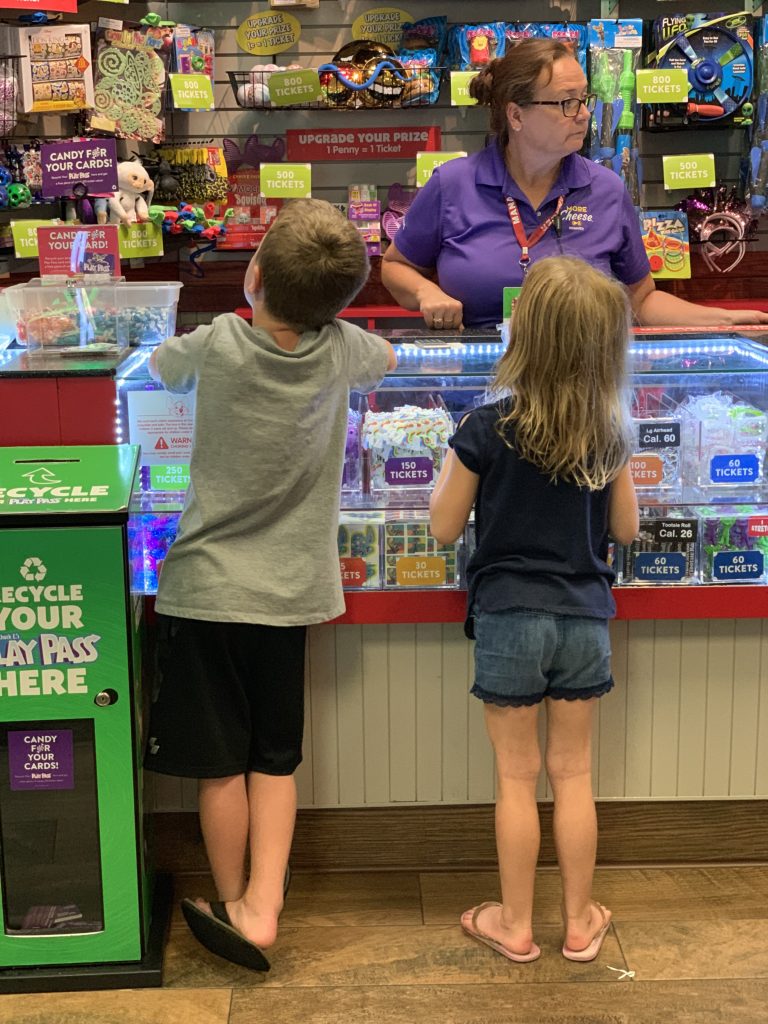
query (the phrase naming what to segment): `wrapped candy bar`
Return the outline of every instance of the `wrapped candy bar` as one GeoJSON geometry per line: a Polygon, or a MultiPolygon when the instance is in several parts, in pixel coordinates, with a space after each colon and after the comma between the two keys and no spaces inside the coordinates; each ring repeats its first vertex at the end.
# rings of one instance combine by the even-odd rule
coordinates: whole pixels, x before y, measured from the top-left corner
{"type": "Polygon", "coordinates": [[[370,454],[370,470],[371,490],[386,491],[392,488],[426,488],[432,485],[440,469],[448,441],[454,431],[454,423],[449,413],[442,407],[424,409],[416,406],[404,405],[387,412],[367,412],[363,424],[362,445],[370,454]]]}

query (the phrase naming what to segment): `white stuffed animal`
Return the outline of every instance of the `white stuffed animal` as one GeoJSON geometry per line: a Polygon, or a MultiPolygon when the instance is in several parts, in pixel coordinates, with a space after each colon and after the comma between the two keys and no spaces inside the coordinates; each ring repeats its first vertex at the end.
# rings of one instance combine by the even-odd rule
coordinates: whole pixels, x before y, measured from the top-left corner
{"type": "Polygon", "coordinates": [[[109,198],[109,222],[115,224],[130,224],[149,220],[149,210],[144,195],[147,194],[150,203],[155,185],[143,165],[138,161],[123,161],[117,164],[118,192],[109,198]]]}

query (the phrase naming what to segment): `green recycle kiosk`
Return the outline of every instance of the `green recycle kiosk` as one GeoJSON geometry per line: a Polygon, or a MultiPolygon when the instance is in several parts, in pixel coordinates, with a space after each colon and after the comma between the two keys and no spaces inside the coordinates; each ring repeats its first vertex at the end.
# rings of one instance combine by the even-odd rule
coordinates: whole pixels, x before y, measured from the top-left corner
{"type": "Polygon", "coordinates": [[[129,508],[137,472],[139,447],[128,445],[113,446],[1,448],[0,462],[0,993],[160,986],[168,907],[168,880],[154,878],[148,864],[142,794],[141,596],[131,594],[129,575],[132,534],[129,508]]]}

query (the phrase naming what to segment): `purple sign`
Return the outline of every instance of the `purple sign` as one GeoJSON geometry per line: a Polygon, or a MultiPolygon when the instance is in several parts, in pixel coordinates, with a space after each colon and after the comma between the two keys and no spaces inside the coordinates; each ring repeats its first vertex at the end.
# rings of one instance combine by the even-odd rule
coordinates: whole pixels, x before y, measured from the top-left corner
{"type": "Polygon", "coordinates": [[[10,790],[50,789],[74,789],[73,752],[73,731],[53,727],[8,732],[10,790]]]}
{"type": "Polygon", "coordinates": [[[385,480],[388,485],[393,487],[412,486],[428,486],[432,484],[434,473],[433,462],[431,458],[425,457],[408,458],[388,458],[385,463],[385,480]]]}
{"type": "Polygon", "coordinates": [[[42,195],[47,198],[73,195],[74,186],[83,185],[89,194],[108,194],[118,191],[117,178],[117,145],[115,139],[87,139],[53,143],[43,143],[41,147],[42,179],[42,195]]]}

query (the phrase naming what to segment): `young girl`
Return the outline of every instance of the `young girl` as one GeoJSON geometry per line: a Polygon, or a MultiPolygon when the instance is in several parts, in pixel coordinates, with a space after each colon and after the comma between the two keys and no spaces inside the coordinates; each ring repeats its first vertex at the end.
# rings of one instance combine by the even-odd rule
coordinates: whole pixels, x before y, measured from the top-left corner
{"type": "Polygon", "coordinates": [[[630,308],[623,287],[574,257],[552,257],[537,262],[529,272],[515,310],[509,345],[499,364],[494,387],[509,397],[474,410],[460,423],[431,499],[431,530],[439,542],[452,542],[460,535],[475,504],[477,547],[469,565],[468,634],[476,639],[474,694],[484,701],[486,725],[495,753],[497,776],[496,831],[503,903],[484,903],[465,912],[460,921],[465,932],[515,962],[530,962],[541,954],[532,937],[532,906],[540,830],[535,792],[541,765],[537,728],[538,707],[546,697],[547,727],[546,769],[554,797],[554,835],[563,886],[564,957],[585,962],[597,957],[612,915],[591,897],[597,833],[591,782],[591,730],[595,700],[612,689],[608,621],[616,612],[611,590],[614,574],[607,562],[609,538],[629,544],[639,529],[637,501],[628,466],[631,444],[624,392],[630,308]]]}

